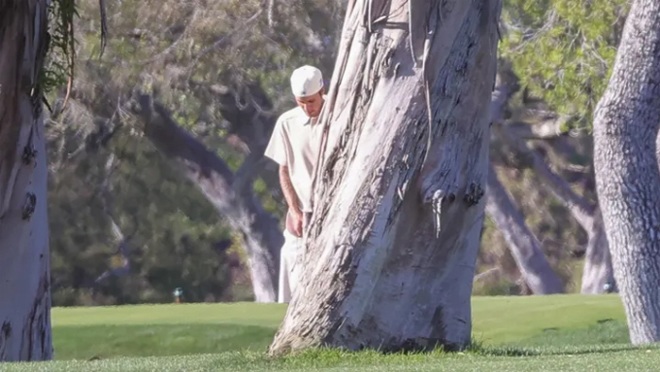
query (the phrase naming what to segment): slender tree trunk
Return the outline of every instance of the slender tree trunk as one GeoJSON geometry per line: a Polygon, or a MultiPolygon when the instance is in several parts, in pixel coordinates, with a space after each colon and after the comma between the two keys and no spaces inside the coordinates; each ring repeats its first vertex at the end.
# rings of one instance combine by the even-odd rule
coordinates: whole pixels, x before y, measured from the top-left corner
{"type": "Polygon", "coordinates": [[[39,73],[43,65],[45,33],[47,22],[46,1],[28,0],[4,2],[0,7],[0,361],[46,360],[52,357],[50,313],[50,285],[47,204],[47,168],[39,73]]]}
{"type": "Polygon", "coordinates": [[[660,2],[653,0],[635,0],[632,5],[626,23],[609,84],[596,109],[594,121],[594,160],[598,195],[611,252],[615,276],[625,308],[632,344],[643,344],[660,341],[660,172],[657,164],[655,143],[660,125],[660,30],[660,2]]]}
{"type": "Polygon", "coordinates": [[[470,342],[471,324],[470,296],[484,213],[484,192],[488,170],[489,104],[495,80],[497,45],[497,26],[501,2],[493,0],[430,2],[398,0],[357,0],[349,2],[335,74],[321,122],[329,131],[316,178],[314,215],[306,232],[301,282],[270,349],[272,355],[319,345],[352,349],[375,348],[383,350],[426,349],[442,344],[449,349],[463,348],[470,342]]]}
{"type": "Polygon", "coordinates": [[[597,208],[594,212],[594,224],[588,232],[588,239],[583,270],[581,289],[581,294],[599,294],[617,291],[611,257],[601,211],[597,208]]]}
{"type": "Polygon", "coordinates": [[[278,221],[261,207],[252,191],[252,182],[258,159],[249,156],[237,172],[233,173],[221,158],[207,148],[190,134],[177,125],[166,110],[160,104],[151,101],[151,97],[141,95],[139,112],[145,124],[144,129],[145,136],[154,144],[156,148],[177,165],[185,177],[195,184],[204,195],[235,230],[241,233],[248,257],[254,295],[257,302],[276,302],[279,264],[279,252],[284,240],[278,221]]]}
{"type": "Polygon", "coordinates": [[[486,212],[493,220],[498,229],[502,232],[524,280],[534,294],[551,294],[563,292],[563,283],[549,264],[542,250],[541,244],[536,237],[528,228],[520,211],[515,207],[513,202],[500,182],[492,165],[489,170],[488,183],[486,191],[486,212]]]}

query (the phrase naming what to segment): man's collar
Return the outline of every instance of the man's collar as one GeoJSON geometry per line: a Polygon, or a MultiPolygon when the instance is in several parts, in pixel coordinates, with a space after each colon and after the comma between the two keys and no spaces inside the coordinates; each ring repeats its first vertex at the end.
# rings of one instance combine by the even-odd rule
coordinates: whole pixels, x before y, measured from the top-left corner
{"type": "MultiPolygon", "coordinates": [[[[296,123],[304,126],[305,125],[312,124],[312,118],[307,116],[301,108],[299,108],[300,112],[299,116],[296,119],[296,123]]],[[[318,117],[317,116],[316,120],[315,125],[318,121],[318,117]]]]}
{"type": "Polygon", "coordinates": [[[305,115],[300,118],[300,124],[304,126],[307,125],[312,124],[316,124],[318,121],[318,116],[315,121],[314,119],[305,115]]]}

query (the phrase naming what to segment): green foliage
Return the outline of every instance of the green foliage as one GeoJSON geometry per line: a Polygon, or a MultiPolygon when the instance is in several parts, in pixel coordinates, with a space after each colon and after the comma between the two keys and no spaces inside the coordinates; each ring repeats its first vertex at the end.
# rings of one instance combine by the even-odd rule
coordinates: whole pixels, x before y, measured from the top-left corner
{"type": "Polygon", "coordinates": [[[121,133],[109,148],[96,153],[90,152],[85,158],[58,169],[49,186],[53,301],[57,305],[144,303],[173,301],[172,291],[177,287],[183,287],[183,301],[214,301],[231,299],[229,260],[226,250],[218,248],[230,239],[229,230],[219,223],[218,215],[192,184],[183,181],[153,148],[126,133],[121,133]],[[104,203],[108,203],[123,234],[129,238],[129,254],[131,274],[120,277],[112,277],[96,286],[93,280],[105,271],[117,267],[121,260],[117,242],[111,234],[109,215],[104,212],[104,203]],[[104,163],[110,153],[115,153],[117,164],[109,177],[99,165],[104,163]],[[101,184],[108,177],[112,191],[110,201],[102,199],[101,184]]]}
{"type": "Polygon", "coordinates": [[[41,72],[40,81],[42,85],[44,93],[47,94],[58,88],[66,84],[69,78],[73,78],[73,74],[75,55],[75,45],[74,24],[75,18],[78,14],[74,0],[53,0],[48,7],[49,31],[49,48],[46,56],[46,60],[41,72]]]}
{"type": "Polygon", "coordinates": [[[596,104],[605,88],[614,59],[629,2],[624,0],[508,0],[504,3],[502,16],[505,36],[501,42],[500,49],[501,55],[511,61],[515,72],[521,80],[521,87],[527,90],[529,94],[543,100],[554,110],[559,113],[573,116],[574,120],[569,123],[573,127],[590,126],[591,116],[596,104]]]}
{"type": "MultiPolygon", "coordinates": [[[[136,122],[117,104],[137,89],[153,93],[181,126],[195,135],[224,159],[233,171],[241,165],[246,153],[227,138],[228,119],[221,116],[219,99],[211,90],[223,85],[235,89],[248,82],[260,82],[273,101],[275,114],[289,108],[294,104],[288,93],[288,77],[291,70],[303,63],[313,63],[324,69],[329,81],[341,17],[340,4],[332,0],[316,1],[308,0],[278,3],[273,28],[268,25],[261,1],[182,2],[172,0],[107,2],[109,39],[102,58],[98,58],[102,47],[98,3],[78,2],[75,9],[71,0],[60,0],[53,9],[52,24],[56,49],[50,53],[50,86],[62,85],[68,76],[74,51],[76,58],[74,88],[63,123],[49,123],[50,192],[53,299],[56,305],[104,304],[171,301],[174,287],[184,288],[184,301],[252,300],[249,277],[239,265],[244,258],[240,253],[241,238],[232,234],[222,219],[194,187],[172,168],[141,134],[136,122]],[[109,279],[99,286],[93,284],[94,278],[121,263],[101,194],[99,185],[108,180],[111,186],[111,213],[124,234],[130,236],[131,275],[109,279]],[[122,124],[121,133],[102,143],[96,143],[102,128],[110,128],[122,124]],[[73,9],[81,14],[75,19],[76,41],[74,50],[69,27],[73,9]],[[117,157],[117,165],[109,176],[104,168],[110,153],[117,157]],[[218,251],[229,242],[230,248],[218,251]]],[[[255,194],[261,199],[266,210],[280,216],[283,210],[281,201],[273,198],[270,185],[260,177],[254,184],[255,194]]]]}
{"type": "MultiPolygon", "coordinates": [[[[317,1],[310,0],[278,3],[275,26],[269,27],[262,1],[183,2],[168,0],[158,2],[130,0],[108,3],[108,13],[116,16],[109,18],[108,27],[112,31],[104,57],[99,61],[93,61],[97,66],[94,71],[82,67],[80,87],[90,92],[98,69],[104,70],[112,87],[124,92],[137,88],[151,92],[157,92],[161,101],[175,114],[175,118],[188,129],[198,130],[207,127],[214,136],[222,136],[223,119],[218,110],[219,106],[213,97],[204,94],[204,87],[259,81],[274,102],[275,110],[280,111],[292,107],[293,101],[288,92],[288,76],[294,68],[305,63],[313,63],[323,68],[329,81],[334,60],[335,47],[341,21],[340,5],[331,0],[317,1]]],[[[79,23],[80,42],[79,55],[83,61],[98,53],[100,47],[95,22],[79,23]]],[[[96,13],[96,4],[80,4],[81,19],[92,19],[96,13]]]]}

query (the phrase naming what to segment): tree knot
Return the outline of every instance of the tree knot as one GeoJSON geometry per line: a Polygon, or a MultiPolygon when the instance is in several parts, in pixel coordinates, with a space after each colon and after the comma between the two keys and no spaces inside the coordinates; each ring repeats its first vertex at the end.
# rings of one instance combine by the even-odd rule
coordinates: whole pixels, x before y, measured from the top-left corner
{"type": "Polygon", "coordinates": [[[468,187],[464,196],[463,200],[468,206],[472,206],[478,204],[481,199],[484,195],[484,191],[481,185],[475,182],[471,182],[468,187]]]}

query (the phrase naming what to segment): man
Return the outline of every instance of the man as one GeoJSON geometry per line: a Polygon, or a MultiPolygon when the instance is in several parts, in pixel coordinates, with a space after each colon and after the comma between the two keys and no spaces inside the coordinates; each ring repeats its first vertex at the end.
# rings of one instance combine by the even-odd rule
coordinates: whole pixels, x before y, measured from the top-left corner
{"type": "Polygon", "coordinates": [[[297,107],[286,112],[278,118],[264,155],[279,163],[279,173],[280,183],[288,208],[284,233],[285,241],[281,251],[278,302],[289,302],[297,283],[299,272],[296,262],[296,256],[300,251],[306,216],[311,214],[311,188],[314,169],[317,158],[322,130],[321,126],[316,124],[324,102],[324,86],[322,74],[318,68],[306,65],[294,70],[290,78],[291,88],[297,107]]]}

